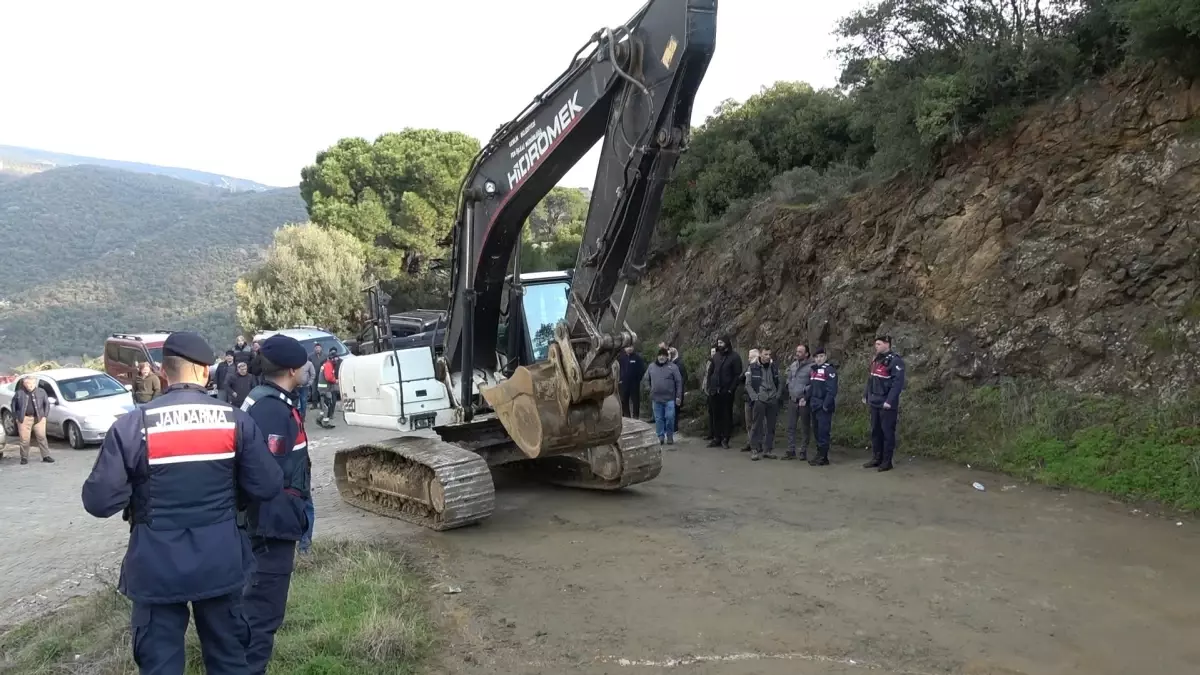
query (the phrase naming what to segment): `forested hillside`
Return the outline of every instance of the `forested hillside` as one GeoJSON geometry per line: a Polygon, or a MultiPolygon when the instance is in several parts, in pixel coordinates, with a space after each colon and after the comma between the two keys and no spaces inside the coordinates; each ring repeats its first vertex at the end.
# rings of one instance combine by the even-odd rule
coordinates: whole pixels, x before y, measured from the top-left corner
{"type": "Polygon", "coordinates": [[[842,388],[833,429],[834,444],[860,448],[869,438],[867,409],[859,403],[875,335],[891,333],[907,372],[898,454],[927,454],[1042,481],[1200,509],[1200,394],[1196,389],[1200,315],[1200,12],[1197,0],[880,0],[846,17],[836,30],[843,62],[842,89],[816,90],[802,83],[780,83],[742,103],[728,102],[694,134],[692,148],[666,194],[657,262],[629,317],[648,347],[663,339],[683,347],[692,372],[699,372],[712,339],[729,334],[743,356],[749,347],[769,347],[788,355],[797,343],[823,346],[840,369],[842,388]]]}
{"type": "Polygon", "coordinates": [[[224,344],[235,330],[232,285],[238,276],[257,264],[275,229],[287,222],[305,220],[304,204],[296,189],[235,193],[167,177],[89,166],[63,168],[0,182],[0,239],[9,267],[0,297],[0,358],[8,364],[34,358],[55,358],[97,354],[108,332],[191,327],[224,344]]]}
{"type": "Polygon", "coordinates": [[[51,169],[82,165],[98,166],[141,173],[165,176],[231,191],[260,191],[272,189],[270,187],[250,180],[190,169],[66,154],[21,147],[0,145],[0,175],[35,173],[51,169]]]}

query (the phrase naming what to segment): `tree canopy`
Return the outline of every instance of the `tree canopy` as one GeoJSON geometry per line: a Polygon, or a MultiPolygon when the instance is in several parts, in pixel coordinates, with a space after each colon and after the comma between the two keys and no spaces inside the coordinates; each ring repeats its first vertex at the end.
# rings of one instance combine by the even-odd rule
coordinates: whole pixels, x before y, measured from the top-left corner
{"type": "Polygon", "coordinates": [[[838,88],[817,91],[805,83],[778,82],[742,103],[725,100],[693,134],[691,145],[666,192],[659,241],[660,246],[701,242],[744,215],[755,198],[768,198],[804,205],[856,189],[871,178],[882,179],[901,171],[931,172],[945,149],[976,131],[989,133],[1006,128],[1026,106],[1132,60],[1163,58],[1182,73],[1200,74],[1200,3],[1190,0],[877,0],[841,19],[835,32],[843,68],[838,88]]]}
{"type": "Polygon", "coordinates": [[[428,262],[442,256],[440,244],[448,232],[456,211],[460,184],[480,146],[476,139],[458,132],[408,128],[400,132],[383,134],[372,143],[360,138],[346,138],[318,154],[315,164],[302,169],[300,189],[313,223],[344,231],[370,247],[367,260],[382,278],[394,279],[404,275],[418,276],[427,270],[428,262]]]}
{"type": "Polygon", "coordinates": [[[263,264],[237,281],[235,288],[238,322],[248,333],[297,325],[317,325],[342,334],[356,332],[359,326],[364,300],[362,290],[367,282],[363,245],[349,233],[308,223],[300,225],[288,225],[277,230],[263,264]]]}
{"type": "MultiPolygon", "coordinates": [[[[449,276],[431,262],[445,259],[449,254],[446,240],[455,218],[461,184],[480,145],[475,139],[457,132],[410,128],[397,133],[383,134],[373,144],[361,138],[345,138],[317,155],[316,162],[303,170],[300,189],[313,223],[349,234],[363,244],[368,272],[383,281],[396,309],[445,305],[449,276]]],[[[538,204],[528,218],[522,242],[522,267],[526,272],[573,267],[588,207],[588,196],[584,190],[556,187],[538,204]]]]}

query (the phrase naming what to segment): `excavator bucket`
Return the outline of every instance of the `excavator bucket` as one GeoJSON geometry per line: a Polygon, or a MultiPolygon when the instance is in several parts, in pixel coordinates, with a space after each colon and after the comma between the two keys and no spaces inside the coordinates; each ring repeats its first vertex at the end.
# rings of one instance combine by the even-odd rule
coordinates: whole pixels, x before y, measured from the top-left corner
{"type": "Polygon", "coordinates": [[[482,394],[486,402],[493,408],[509,435],[523,452],[530,458],[548,457],[619,442],[623,425],[620,404],[615,392],[598,400],[586,400],[571,406],[568,384],[554,361],[544,361],[530,366],[519,366],[513,375],[496,386],[484,388],[482,394]]]}

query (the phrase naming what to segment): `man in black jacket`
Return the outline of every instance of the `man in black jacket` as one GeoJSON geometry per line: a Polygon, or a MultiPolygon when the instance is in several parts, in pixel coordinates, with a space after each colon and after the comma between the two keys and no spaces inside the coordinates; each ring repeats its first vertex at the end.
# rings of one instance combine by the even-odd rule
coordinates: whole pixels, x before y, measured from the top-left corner
{"type": "Polygon", "coordinates": [[[627,346],[622,355],[618,357],[619,367],[619,392],[623,416],[638,419],[640,415],[640,391],[641,383],[646,371],[646,365],[644,359],[635,351],[633,346],[627,346]]]}
{"type": "Polygon", "coordinates": [[[728,449],[732,432],[732,420],[735,391],[743,374],[743,363],[734,349],[729,336],[723,336],[717,340],[717,350],[713,357],[713,363],[709,381],[712,395],[714,399],[714,439],[710,442],[709,447],[722,447],[728,449]]]}
{"type": "Polygon", "coordinates": [[[248,364],[243,361],[238,361],[234,372],[229,375],[226,384],[227,402],[236,407],[240,408],[248,395],[259,383],[259,378],[250,373],[248,364]]]}
{"type": "Polygon", "coordinates": [[[29,376],[22,379],[14,394],[13,411],[20,438],[20,465],[27,465],[31,438],[36,439],[43,462],[53,463],[46,435],[46,422],[49,406],[47,394],[42,388],[37,386],[36,378],[29,376]]]}

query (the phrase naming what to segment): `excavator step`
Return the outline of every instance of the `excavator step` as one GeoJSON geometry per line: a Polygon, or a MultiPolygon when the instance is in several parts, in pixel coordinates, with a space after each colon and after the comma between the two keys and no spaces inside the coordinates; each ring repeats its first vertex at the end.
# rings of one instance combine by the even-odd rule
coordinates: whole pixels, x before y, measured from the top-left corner
{"type": "Polygon", "coordinates": [[[489,467],[480,455],[436,439],[418,438],[398,438],[337,451],[334,461],[335,483],[344,501],[356,507],[384,516],[398,519],[439,531],[461,527],[481,521],[492,514],[494,506],[494,486],[489,467]]]}

